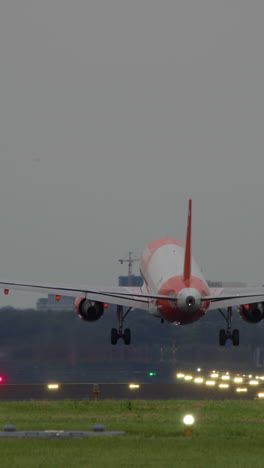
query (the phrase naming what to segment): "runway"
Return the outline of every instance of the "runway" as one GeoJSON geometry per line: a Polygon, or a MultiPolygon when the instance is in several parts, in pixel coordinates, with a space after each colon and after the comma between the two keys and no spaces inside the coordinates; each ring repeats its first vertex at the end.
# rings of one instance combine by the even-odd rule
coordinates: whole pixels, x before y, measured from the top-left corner
{"type": "Polygon", "coordinates": [[[204,386],[198,386],[187,384],[186,382],[166,383],[161,384],[155,383],[132,384],[132,389],[130,383],[104,383],[89,382],[85,383],[61,383],[49,388],[47,384],[0,384],[0,401],[15,401],[38,400],[62,400],[69,399],[78,400],[87,399],[92,400],[96,399],[101,400],[110,399],[125,400],[123,399],[134,400],[172,400],[176,399],[187,400],[221,400],[225,399],[234,400],[239,400],[243,399],[251,400],[257,398],[261,388],[248,388],[247,392],[238,393],[234,387],[222,390],[215,388],[211,388],[204,386]]]}

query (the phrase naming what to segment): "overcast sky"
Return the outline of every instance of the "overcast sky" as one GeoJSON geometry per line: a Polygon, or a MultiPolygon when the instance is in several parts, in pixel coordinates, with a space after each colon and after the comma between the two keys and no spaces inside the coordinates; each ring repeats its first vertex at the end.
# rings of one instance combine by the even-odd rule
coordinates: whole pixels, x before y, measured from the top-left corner
{"type": "MultiPolygon", "coordinates": [[[[264,282],[264,90],[263,29],[264,2],[243,0],[132,0],[3,0],[0,11],[0,163],[0,275],[2,279],[51,281],[111,285],[116,285],[118,275],[127,273],[127,266],[118,264],[118,259],[132,250],[138,256],[149,241],[165,235],[185,240],[188,196],[193,197],[193,253],[208,280],[238,280],[256,284],[264,282]]],[[[33,304],[33,295],[14,293],[7,298],[1,295],[0,304],[33,304]]]]}

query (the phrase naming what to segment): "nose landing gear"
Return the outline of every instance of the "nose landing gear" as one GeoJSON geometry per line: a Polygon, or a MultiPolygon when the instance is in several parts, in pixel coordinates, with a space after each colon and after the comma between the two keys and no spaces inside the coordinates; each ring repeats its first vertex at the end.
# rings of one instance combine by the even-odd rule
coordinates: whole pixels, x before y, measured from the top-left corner
{"type": "Polygon", "coordinates": [[[111,331],[111,344],[115,346],[120,338],[123,339],[125,345],[130,345],[131,341],[131,332],[129,328],[123,329],[124,320],[125,318],[131,310],[131,306],[124,314],[123,306],[117,306],[117,307],[118,329],[116,328],[112,328],[111,331]]]}
{"type": "Polygon", "coordinates": [[[240,338],[239,335],[239,330],[237,329],[231,330],[232,320],[232,307],[228,307],[227,310],[227,314],[225,315],[221,309],[218,309],[221,314],[224,318],[226,322],[226,330],[222,328],[219,332],[219,344],[220,346],[224,346],[227,340],[230,339],[235,347],[239,345],[240,338]]]}

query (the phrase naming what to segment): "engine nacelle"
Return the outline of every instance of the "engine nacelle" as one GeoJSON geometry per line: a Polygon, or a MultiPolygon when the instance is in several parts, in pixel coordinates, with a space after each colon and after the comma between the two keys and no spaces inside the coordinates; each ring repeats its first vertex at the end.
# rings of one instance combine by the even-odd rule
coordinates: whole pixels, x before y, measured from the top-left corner
{"type": "Polygon", "coordinates": [[[238,308],[240,314],[243,320],[250,323],[259,323],[264,317],[264,304],[262,303],[255,303],[253,304],[249,304],[243,305],[238,308]]]}
{"type": "Polygon", "coordinates": [[[99,320],[102,316],[104,312],[104,307],[105,309],[104,303],[99,302],[95,301],[91,301],[84,298],[77,298],[75,301],[75,307],[77,315],[83,320],[89,322],[93,322],[99,320]]]}

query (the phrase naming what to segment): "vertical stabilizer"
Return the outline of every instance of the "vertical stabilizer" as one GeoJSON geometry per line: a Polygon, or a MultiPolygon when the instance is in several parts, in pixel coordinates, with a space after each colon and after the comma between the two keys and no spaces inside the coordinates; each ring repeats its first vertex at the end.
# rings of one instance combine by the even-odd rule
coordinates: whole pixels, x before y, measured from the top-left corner
{"type": "Polygon", "coordinates": [[[184,261],[184,268],[183,277],[184,281],[188,281],[190,279],[191,275],[191,235],[192,215],[192,200],[190,199],[189,198],[188,215],[187,233],[186,236],[185,252],[184,261]]]}

